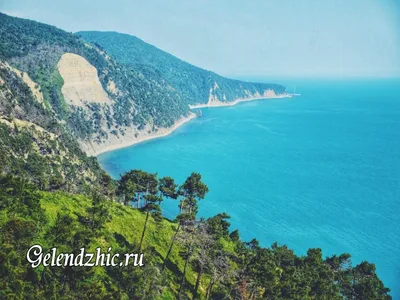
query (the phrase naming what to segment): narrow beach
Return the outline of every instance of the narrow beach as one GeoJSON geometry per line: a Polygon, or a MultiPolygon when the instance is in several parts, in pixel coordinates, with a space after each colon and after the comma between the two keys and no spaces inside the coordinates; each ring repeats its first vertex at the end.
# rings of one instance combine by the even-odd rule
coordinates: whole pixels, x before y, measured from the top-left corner
{"type": "Polygon", "coordinates": [[[189,105],[190,109],[206,108],[213,107],[218,107],[233,106],[243,102],[247,102],[257,100],[280,99],[278,98],[291,98],[293,94],[283,93],[285,94],[281,94],[272,96],[266,96],[256,97],[237,99],[235,100],[230,102],[214,101],[210,101],[206,104],[203,104],[189,105]]]}
{"type": "MultiPolygon", "coordinates": [[[[115,136],[109,138],[106,143],[99,145],[83,145],[91,155],[98,156],[107,152],[131,146],[150,140],[168,136],[181,126],[197,117],[193,112],[188,117],[180,118],[172,127],[166,128],[159,128],[157,132],[147,133],[146,130],[139,133],[139,136],[135,136],[135,132],[128,131],[125,135],[119,138],[115,136]]],[[[190,110],[211,107],[220,107],[233,106],[243,102],[246,102],[258,100],[262,100],[286,98],[291,98],[292,94],[285,93],[285,94],[239,99],[230,102],[210,101],[206,104],[189,105],[190,110]]]]}
{"type": "MultiPolygon", "coordinates": [[[[107,152],[131,146],[150,140],[167,136],[183,125],[191,120],[197,116],[195,114],[191,113],[188,117],[184,117],[179,120],[172,126],[168,128],[159,128],[157,132],[148,134],[147,132],[140,132],[140,136],[136,137],[134,132],[128,132],[122,137],[116,138],[118,137],[110,138],[106,143],[99,145],[93,146],[88,150],[93,156],[97,156],[106,152],[107,152]]],[[[86,149],[90,146],[85,145],[86,149]]]]}

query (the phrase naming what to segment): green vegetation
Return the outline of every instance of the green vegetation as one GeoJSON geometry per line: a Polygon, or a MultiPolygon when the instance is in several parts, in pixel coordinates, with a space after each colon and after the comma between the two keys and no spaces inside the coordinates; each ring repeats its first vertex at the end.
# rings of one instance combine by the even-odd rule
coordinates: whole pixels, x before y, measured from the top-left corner
{"type": "MultiPolygon", "coordinates": [[[[41,190],[63,190],[73,192],[83,192],[94,186],[103,185],[103,179],[108,177],[100,167],[96,159],[87,157],[80,148],[78,143],[71,133],[69,127],[57,120],[54,115],[35,99],[30,90],[15,73],[6,66],[0,63],[0,78],[4,81],[0,88],[0,174],[13,174],[37,184],[41,190]]],[[[58,72],[56,78],[60,79],[58,72]]]]}
{"type": "Polygon", "coordinates": [[[189,114],[189,104],[208,102],[211,88],[212,94],[222,101],[227,101],[250,96],[256,93],[262,94],[267,89],[272,89],[278,94],[285,92],[285,88],[279,85],[250,83],[224,78],[214,73],[195,67],[132,36],[113,33],[85,32],[75,35],[45,24],[8,16],[0,13],[0,60],[5,61],[17,69],[28,73],[34,82],[40,85],[46,107],[58,121],[66,122],[73,135],[78,139],[99,143],[107,139],[108,135],[123,135],[127,127],[141,129],[148,125],[154,130],[158,127],[171,127],[176,120],[189,114]],[[100,81],[112,100],[112,104],[94,105],[88,102],[84,107],[68,106],[61,93],[62,79],[57,69],[57,64],[64,53],[73,53],[82,56],[97,69],[100,81]],[[118,92],[107,90],[109,82],[114,82],[118,92]],[[102,126],[106,122],[106,127],[102,126]]]}
{"type": "Polygon", "coordinates": [[[136,170],[124,174],[119,182],[119,195],[114,202],[98,191],[91,192],[89,196],[68,194],[63,192],[42,192],[24,180],[10,176],[0,176],[0,262],[0,299],[113,299],[286,299],[391,299],[388,292],[375,273],[375,266],[367,262],[352,267],[349,253],[323,259],[321,249],[310,249],[305,256],[298,256],[285,246],[279,246],[275,243],[269,248],[262,248],[256,239],[249,242],[240,241],[237,231],[229,232],[229,216],[224,213],[208,219],[196,219],[195,208],[198,200],[206,196],[207,188],[202,182],[200,174],[192,173],[179,189],[174,189],[184,203],[182,211],[176,221],[172,222],[162,218],[158,213],[159,207],[152,213],[156,199],[161,201],[165,196],[156,192],[166,190],[155,175],[136,170]],[[136,253],[142,249],[145,265],[141,268],[131,265],[124,267],[40,267],[33,269],[25,259],[27,250],[34,244],[40,244],[46,253],[56,246],[58,253],[78,253],[82,246],[90,253],[100,246],[104,253],[112,246],[112,253],[136,253]],[[138,198],[143,200],[138,208],[121,203],[138,202],[138,198]],[[129,186],[130,193],[122,192],[129,186]],[[129,193],[129,202],[125,199],[129,193]],[[128,176],[131,184],[127,184],[128,176]]]}
{"type": "Polygon", "coordinates": [[[116,58],[117,61],[125,65],[129,68],[140,70],[147,77],[151,77],[160,82],[165,82],[178,92],[179,96],[188,104],[207,103],[209,99],[210,89],[213,89],[213,95],[218,97],[222,101],[232,101],[239,98],[244,98],[249,96],[246,92],[263,94],[264,91],[268,89],[274,90],[278,94],[285,93],[285,89],[282,85],[272,84],[252,83],[228,79],[206,70],[196,67],[173,56],[133,36],[114,32],[106,32],[89,31],[76,33],[86,40],[94,44],[116,58]]]}
{"type": "Polygon", "coordinates": [[[222,213],[208,219],[197,218],[198,204],[205,205],[208,188],[198,173],[193,173],[180,185],[170,177],[163,177],[137,170],[128,171],[118,180],[113,180],[102,170],[94,157],[88,157],[80,148],[79,142],[100,142],[112,134],[124,134],[125,127],[168,126],[189,112],[188,104],[207,101],[211,89],[219,99],[229,100],[245,96],[245,90],[255,93],[271,87],[277,94],[285,91],[283,86],[246,83],[225,79],[215,74],[192,66],[133,37],[111,33],[80,33],[88,43],[77,36],[47,25],[0,14],[0,299],[283,299],[390,299],[389,292],[375,273],[375,265],[365,262],[352,267],[349,253],[323,259],[321,249],[310,249],[306,256],[298,256],[291,250],[275,243],[269,248],[261,247],[256,239],[249,242],[241,242],[239,230],[230,231],[229,214],[222,213]],[[87,103],[84,107],[68,106],[61,92],[63,82],[56,66],[60,57],[68,51],[82,56],[95,66],[104,89],[112,79],[119,92],[109,94],[113,105],[87,103]],[[34,244],[41,244],[45,253],[55,246],[59,253],[78,253],[81,247],[92,253],[99,246],[105,253],[110,246],[114,253],[145,252],[144,267],[44,267],[32,268],[25,259],[27,251],[34,244]],[[27,73],[39,85],[44,97],[44,103],[38,102],[30,89],[8,65],[27,73]],[[181,213],[173,221],[162,218],[161,203],[167,199],[177,200],[181,213]]]}

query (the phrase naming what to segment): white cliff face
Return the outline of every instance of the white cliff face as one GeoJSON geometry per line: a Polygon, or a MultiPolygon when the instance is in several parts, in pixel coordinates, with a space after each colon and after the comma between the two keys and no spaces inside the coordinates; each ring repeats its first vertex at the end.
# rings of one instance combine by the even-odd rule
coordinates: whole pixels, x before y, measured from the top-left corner
{"type": "MultiPolygon", "coordinates": [[[[58,64],[58,69],[60,74],[64,81],[61,91],[67,104],[82,107],[87,114],[87,118],[90,118],[92,113],[88,104],[93,103],[103,104],[100,110],[100,121],[99,125],[107,138],[98,139],[94,137],[79,141],[82,150],[89,155],[97,155],[104,152],[131,145],[151,139],[168,135],[177,128],[195,117],[193,113],[183,116],[178,120],[170,128],[155,128],[151,120],[147,120],[148,122],[144,128],[140,129],[136,126],[116,126],[116,124],[107,124],[106,119],[106,113],[112,114],[113,110],[111,97],[116,96],[124,92],[118,89],[113,79],[109,79],[104,89],[99,79],[97,70],[84,57],[71,53],[64,53],[58,64]]],[[[224,93],[220,98],[217,95],[220,88],[216,81],[214,84],[210,89],[208,103],[199,107],[209,106],[207,107],[226,106],[233,105],[240,102],[263,98],[272,98],[281,97],[282,95],[277,96],[272,89],[265,90],[261,93],[252,93],[246,89],[244,97],[228,102],[224,93]]],[[[129,111],[128,114],[134,114],[136,111],[129,111]]]]}
{"type": "MultiPolygon", "coordinates": [[[[193,105],[189,107],[194,108],[199,107],[204,107],[209,106],[207,107],[220,106],[226,106],[233,105],[239,102],[250,100],[253,100],[267,98],[280,98],[281,96],[276,94],[274,90],[270,89],[265,89],[261,95],[259,92],[252,93],[248,90],[244,90],[244,92],[246,96],[242,98],[238,98],[232,101],[226,101],[226,97],[224,93],[223,96],[223,100],[219,99],[217,95],[216,96],[216,91],[219,87],[217,83],[215,82],[214,81],[214,85],[211,89],[210,87],[208,102],[207,104],[193,105]]],[[[286,94],[283,95],[287,96],[286,94]]]]}
{"type": "Polygon", "coordinates": [[[99,80],[96,68],[89,63],[86,59],[78,55],[70,53],[64,53],[62,56],[58,64],[58,69],[64,81],[64,84],[61,91],[67,103],[71,105],[84,106],[84,102],[97,103],[106,103],[110,104],[112,102],[103,88],[99,80]]]}

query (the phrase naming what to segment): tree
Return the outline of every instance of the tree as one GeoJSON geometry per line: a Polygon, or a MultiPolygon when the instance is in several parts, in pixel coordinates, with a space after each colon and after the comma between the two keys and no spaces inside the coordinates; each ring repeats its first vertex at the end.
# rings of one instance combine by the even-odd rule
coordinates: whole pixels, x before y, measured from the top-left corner
{"type": "Polygon", "coordinates": [[[197,273],[197,276],[193,296],[195,300],[198,296],[198,291],[200,284],[201,279],[203,274],[210,268],[210,264],[212,264],[213,249],[215,245],[216,241],[215,236],[212,235],[209,226],[209,224],[203,221],[200,221],[197,226],[195,233],[196,244],[196,248],[193,255],[193,263],[194,269],[197,273]]]}
{"type": "Polygon", "coordinates": [[[191,218],[182,223],[182,229],[178,237],[185,250],[181,254],[185,261],[178,292],[178,299],[181,299],[184,288],[185,280],[186,276],[187,268],[192,257],[197,248],[198,242],[196,234],[196,230],[198,229],[198,224],[195,219],[191,218]]]}
{"type": "Polygon", "coordinates": [[[137,187],[136,189],[136,184],[133,179],[131,175],[132,174],[128,172],[121,176],[120,180],[118,182],[117,192],[117,196],[122,197],[124,205],[129,205],[129,203],[135,198],[137,187]]]}
{"type": "Polygon", "coordinates": [[[180,202],[180,212],[177,218],[178,226],[177,224],[176,230],[172,238],[170,246],[166,256],[163,263],[162,270],[165,270],[166,263],[172,250],[173,246],[175,242],[182,224],[185,224],[194,220],[197,213],[197,199],[204,199],[204,198],[208,191],[208,187],[201,181],[201,175],[197,173],[192,173],[180,187],[177,194],[185,198],[180,202]],[[192,205],[191,209],[187,209],[183,210],[184,202],[192,205]]]}
{"type": "Polygon", "coordinates": [[[146,217],[141,237],[139,247],[139,253],[142,248],[142,245],[145,234],[147,228],[148,220],[151,213],[157,220],[160,219],[161,213],[161,209],[159,204],[156,203],[158,203],[162,200],[161,197],[153,194],[150,194],[145,196],[146,203],[143,209],[146,213],[146,217]]]}
{"type": "Polygon", "coordinates": [[[229,281],[233,274],[229,262],[228,255],[229,254],[222,250],[216,250],[209,256],[212,260],[210,264],[210,271],[209,269],[210,281],[206,290],[206,299],[210,298],[213,292],[213,288],[220,283],[225,281],[229,281]]]}
{"type": "Polygon", "coordinates": [[[376,274],[376,269],[375,265],[364,261],[353,268],[352,276],[353,282],[352,290],[353,288],[353,297],[356,299],[378,299],[382,300],[391,299],[391,296],[389,295],[390,289],[386,288],[382,282],[376,274]]]}
{"type": "Polygon", "coordinates": [[[230,237],[232,241],[236,242],[240,241],[240,237],[239,230],[235,229],[237,230],[232,231],[229,236],[230,237]]]}
{"type": "Polygon", "coordinates": [[[115,182],[109,175],[104,172],[103,171],[100,175],[99,182],[102,194],[111,199],[114,199],[115,193],[115,182]]]}
{"type": "Polygon", "coordinates": [[[139,170],[132,170],[122,175],[119,183],[118,194],[124,197],[124,203],[129,203],[133,198],[137,203],[137,208],[141,208],[141,196],[146,195],[150,193],[155,195],[157,192],[158,184],[157,173],[152,174],[139,170]]]}
{"type": "Polygon", "coordinates": [[[351,258],[350,254],[346,253],[338,256],[334,255],[331,257],[326,258],[325,262],[329,265],[332,270],[334,274],[334,279],[337,283],[341,294],[349,299],[353,298],[352,280],[353,270],[351,262],[351,258]]]}
{"type": "Polygon", "coordinates": [[[197,214],[197,201],[203,199],[209,190],[207,186],[201,181],[201,174],[193,172],[186,180],[179,189],[178,194],[184,198],[181,202],[180,209],[180,214],[184,208],[187,213],[192,213],[197,214]]]}
{"type": "Polygon", "coordinates": [[[230,224],[227,220],[231,218],[230,217],[227,213],[220,213],[213,217],[210,217],[207,221],[207,222],[212,233],[218,238],[224,237],[228,237],[230,224]]]}
{"type": "Polygon", "coordinates": [[[101,194],[96,191],[93,191],[91,199],[91,207],[87,208],[89,223],[91,228],[93,232],[99,231],[104,227],[105,223],[111,220],[111,216],[109,212],[109,201],[101,194]]]}
{"type": "Polygon", "coordinates": [[[160,197],[166,197],[172,199],[177,199],[178,195],[176,189],[177,191],[177,184],[175,184],[175,182],[173,178],[166,176],[168,177],[164,177],[159,180],[159,185],[160,197]]]}

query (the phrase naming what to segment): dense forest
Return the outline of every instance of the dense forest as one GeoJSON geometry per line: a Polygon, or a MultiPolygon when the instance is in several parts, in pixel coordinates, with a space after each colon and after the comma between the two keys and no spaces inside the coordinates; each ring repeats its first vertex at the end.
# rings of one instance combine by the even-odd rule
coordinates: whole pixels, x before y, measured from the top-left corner
{"type": "Polygon", "coordinates": [[[377,276],[373,264],[365,262],[353,266],[349,253],[324,258],[321,249],[310,249],[305,256],[299,256],[287,247],[275,243],[269,247],[262,247],[257,240],[241,241],[239,231],[230,229],[229,214],[223,212],[207,219],[197,217],[198,205],[207,205],[208,188],[198,173],[191,173],[184,182],[133,169],[114,180],[102,170],[95,157],[88,157],[79,145],[82,140],[99,141],[111,134],[121,134],[129,126],[140,127],[150,123],[156,126],[168,126],[189,111],[188,104],[207,100],[206,93],[217,81],[227,98],[242,97],[243,90],[273,88],[277,94],[284,92],[284,87],[276,85],[258,85],[229,80],[181,61],[133,37],[111,34],[82,33],[78,36],[44,24],[0,14],[0,299],[390,299],[389,291],[377,276]],[[111,246],[114,253],[144,252],[144,267],[40,267],[33,269],[26,260],[26,252],[33,244],[41,244],[45,252],[54,247],[61,253],[77,253],[82,246],[91,251],[100,246],[104,250],[111,246]],[[64,83],[56,65],[64,53],[74,53],[82,56],[96,68],[100,81],[112,100],[111,104],[87,103],[82,107],[67,104],[61,91],[64,83]],[[175,201],[180,212],[174,220],[165,219],[162,214],[162,201],[175,201]],[[107,46],[107,41],[115,38],[126,47],[126,58],[121,48],[107,46]],[[106,89],[112,80],[120,92],[115,94],[106,89]]]}
{"type": "Polygon", "coordinates": [[[269,89],[275,90],[276,94],[281,94],[285,92],[285,88],[277,84],[272,84],[252,83],[228,79],[206,70],[196,67],[173,56],[143,41],[136,37],[115,32],[109,32],[88,31],[76,33],[86,40],[93,43],[114,57],[129,68],[141,70],[150,77],[158,78],[165,82],[179,92],[183,100],[188,104],[203,104],[208,102],[211,89],[213,95],[222,101],[232,101],[239,98],[245,98],[251,95],[258,93],[262,94],[264,90],[269,89]],[[245,94],[247,90],[250,94],[245,94]]]}
{"type": "Polygon", "coordinates": [[[77,141],[66,124],[59,121],[52,112],[47,110],[44,104],[37,101],[28,87],[10,68],[7,64],[0,62],[0,174],[13,174],[24,178],[38,185],[41,189],[50,190],[62,189],[73,192],[82,192],[93,186],[100,184],[103,178],[109,177],[100,167],[95,157],[89,157],[81,150],[77,141]]]}
{"type": "Polygon", "coordinates": [[[284,86],[273,84],[256,84],[227,79],[212,73],[183,62],[168,54],[131,36],[115,34],[107,34],[96,42],[91,42],[98,34],[81,33],[80,35],[69,33],[52,26],[32,21],[8,16],[0,13],[0,60],[27,74],[40,87],[47,110],[53,113],[58,120],[66,123],[75,137],[80,140],[100,143],[112,135],[122,136],[128,128],[142,129],[148,124],[154,132],[161,127],[171,127],[176,120],[189,115],[190,110],[188,104],[207,103],[211,88],[220,87],[213,91],[222,102],[250,96],[256,93],[263,94],[265,90],[273,89],[277,95],[285,92],[284,86]],[[67,104],[61,91],[63,80],[56,65],[64,53],[73,53],[81,56],[96,68],[100,82],[111,100],[112,104],[102,104],[86,103],[83,108],[67,104]],[[108,49],[108,37],[115,40],[122,46],[108,49]],[[110,89],[110,84],[115,85],[115,89],[110,89]],[[142,56],[145,51],[148,56],[142,56]],[[145,59],[150,56],[155,59],[145,59]],[[142,57],[138,63],[138,57],[142,57]]]}

